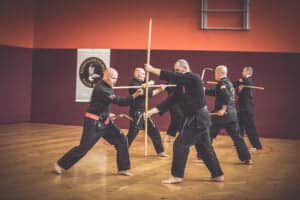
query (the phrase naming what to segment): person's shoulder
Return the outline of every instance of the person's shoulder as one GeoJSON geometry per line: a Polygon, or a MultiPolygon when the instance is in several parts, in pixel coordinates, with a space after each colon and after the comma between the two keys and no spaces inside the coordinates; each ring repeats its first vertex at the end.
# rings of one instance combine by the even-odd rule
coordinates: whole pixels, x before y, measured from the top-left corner
{"type": "Polygon", "coordinates": [[[105,82],[102,80],[98,81],[95,85],[94,88],[98,88],[105,87],[105,82]]]}
{"type": "Polygon", "coordinates": [[[226,85],[228,84],[229,80],[228,78],[222,78],[224,79],[220,79],[217,84],[217,88],[220,88],[221,90],[226,89],[226,85]]]}

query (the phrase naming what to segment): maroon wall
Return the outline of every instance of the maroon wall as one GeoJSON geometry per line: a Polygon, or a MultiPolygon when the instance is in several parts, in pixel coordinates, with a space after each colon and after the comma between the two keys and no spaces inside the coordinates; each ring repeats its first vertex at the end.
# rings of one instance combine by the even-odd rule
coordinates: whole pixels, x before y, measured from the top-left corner
{"type": "Polygon", "coordinates": [[[33,122],[57,123],[62,124],[80,124],[82,114],[86,106],[82,103],[78,104],[75,103],[75,93],[76,67],[77,51],[73,49],[71,50],[55,49],[49,50],[35,49],[33,53],[33,67],[32,102],[32,109],[31,118],[33,122]]]}
{"type": "Polygon", "coordinates": [[[1,93],[0,102],[0,123],[4,123],[23,122],[30,121],[31,101],[32,72],[32,50],[25,48],[2,46],[0,46],[0,95],[1,93]]]}
{"type": "MultiPolygon", "coordinates": [[[[229,68],[229,78],[234,79],[239,78],[240,73],[244,65],[252,65],[255,71],[254,78],[255,84],[266,87],[264,91],[254,91],[256,117],[255,117],[258,130],[261,135],[266,137],[289,138],[300,138],[299,134],[300,130],[296,123],[300,120],[295,108],[299,101],[299,95],[297,86],[300,85],[300,80],[296,78],[299,74],[300,54],[272,53],[224,52],[182,51],[159,51],[157,50],[152,52],[151,57],[152,64],[164,68],[171,68],[175,60],[181,58],[186,58],[190,63],[193,71],[200,73],[203,66],[214,66],[218,64],[226,64],[229,68]]],[[[76,49],[64,50],[48,49],[40,50],[38,49],[34,51],[33,73],[32,118],[34,122],[60,123],[69,124],[81,124],[82,115],[87,105],[86,103],[75,103],[76,49]]],[[[131,78],[134,67],[143,65],[146,59],[146,52],[142,50],[112,50],[111,55],[111,66],[116,68],[119,72],[119,78],[118,85],[126,85],[131,78]]],[[[162,131],[166,129],[169,120],[167,113],[164,117],[159,117],[158,124],[162,131]]],[[[121,119],[115,122],[123,128],[128,128],[128,121],[121,119]]],[[[154,105],[163,99],[164,95],[151,100],[150,104],[154,105]]],[[[120,108],[116,106],[113,109],[114,112],[127,112],[128,108],[120,108]]],[[[206,75],[206,80],[212,80],[213,76],[209,71],[206,75]]],[[[208,103],[210,108],[212,107],[213,99],[208,97],[208,103]]],[[[126,95],[127,91],[117,91],[117,94],[126,95]]]]}

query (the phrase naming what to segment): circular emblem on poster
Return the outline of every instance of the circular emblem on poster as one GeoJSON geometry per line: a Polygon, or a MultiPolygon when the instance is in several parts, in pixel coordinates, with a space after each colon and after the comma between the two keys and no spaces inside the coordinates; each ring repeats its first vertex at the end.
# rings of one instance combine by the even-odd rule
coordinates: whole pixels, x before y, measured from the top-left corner
{"type": "Polygon", "coordinates": [[[86,59],[81,63],[79,71],[79,76],[81,81],[86,87],[93,88],[98,81],[102,79],[103,73],[105,71],[106,67],[105,63],[99,58],[95,57],[90,57],[86,59]]]}

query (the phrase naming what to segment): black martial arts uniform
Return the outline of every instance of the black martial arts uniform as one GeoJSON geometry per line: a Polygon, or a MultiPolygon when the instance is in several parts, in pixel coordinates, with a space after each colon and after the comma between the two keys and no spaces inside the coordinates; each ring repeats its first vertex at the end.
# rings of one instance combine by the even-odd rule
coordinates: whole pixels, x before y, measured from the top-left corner
{"type": "MultiPolygon", "coordinates": [[[[240,133],[243,138],[244,134],[244,130],[246,133],[252,146],[257,149],[262,149],[262,147],[261,143],[259,139],[259,136],[256,130],[254,122],[254,108],[253,101],[252,90],[253,89],[244,87],[240,92],[239,89],[237,93],[238,99],[238,116],[240,129],[240,133]]],[[[239,85],[253,85],[252,79],[250,78],[242,78],[241,81],[236,81],[234,85],[237,89],[239,85]]]]}
{"type": "Polygon", "coordinates": [[[115,126],[109,119],[110,108],[110,104],[116,104],[122,106],[127,106],[134,101],[132,96],[126,97],[121,97],[114,94],[112,87],[108,85],[105,81],[101,80],[96,85],[92,93],[91,101],[87,110],[85,114],[83,127],[83,131],[81,139],[79,146],[77,146],[68,151],[65,155],[58,160],[58,165],[64,169],[68,169],[74,165],[78,161],[91,149],[98,140],[102,137],[115,147],[117,154],[116,158],[117,160],[117,166],[119,171],[126,170],[130,169],[130,162],[128,148],[128,144],[126,136],[120,132],[120,129],[115,126]]]}
{"type": "MultiPolygon", "coordinates": [[[[243,139],[240,134],[239,129],[237,114],[234,101],[235,91],[233,85],[227,77],[219,80],[217,84],[215,89],[206,89],[204,94],[211,96],[215,96],[215,104],[213,112],[216,112],[221,109],[223,105],[227,105],[226,113],[222,116],[215,116],[217,115],[212,116],[212,124],[210,128],[210,132],[212,140],[214,139],[222,128],[225,128],[233,141],[239,158],[242,161],[247,161],[251,159],[251,157],[247,147],[243,139]]],[[[197,149],[199,158],[201,156],[201,152],[199,156],[199,149],[197,149]]]]}
{"type": "Polygon", "coordinates": [[[205,102],[203,86],[199,76],[193,73],[189,72],[182,74],[169,71],[161,70],[160,79],[176,83],[180,89],[175,94],[170,96],[160,104],[157,107],[161,114],[167,111],[172,105],[177,104],[181,105],[184,113],[184,124],[182,130],[175,140],[173,146],[173,159],[171,172],[173,176],[182,178],[184,175],[185,168],[190,146],[195,144],[201,152],[203,160],[210,172],[212,177],[217,177],[223,175],[220,165],[210,141],[210,136],[209,132],[210,120],[206,106],[206,102],[205,102]]]}
{"type": "MultiPolygon", "coordinates": [[[[130,123],[130,124],[127,136],[129,145],[130,146],[137,135],[140,129],[144,128],[144,119],[143,114],[145,110],[145,95],[144,95],[137,97],[134,102],[133,101],[130,105],[129,115],[134,119],[130,123]]],[[[158,128],[154,122],[150,117],[148,120],[148,134],[150,138],[151,139],[157,154],[164,152],[164,148],[162,142],[161,136],[158,128]]],[[[134,79],[128,84],[131,86],[137,86],[141,85],[146,82],[140,81],[136,79],[134,79]]],[[[138,89],[129,89],[129,94],[133,94],[138,89]]],[[[151,98],[152,94],[152,88],[149,88],[149,95],[151,98]]]]}

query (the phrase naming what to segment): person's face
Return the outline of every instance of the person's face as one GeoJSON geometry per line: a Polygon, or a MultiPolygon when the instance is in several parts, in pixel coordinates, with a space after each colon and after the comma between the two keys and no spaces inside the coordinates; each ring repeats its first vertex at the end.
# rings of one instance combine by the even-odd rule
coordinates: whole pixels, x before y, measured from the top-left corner
{"type": "Polygon", "coordinates": [[[180,73],[184,73],[187,71],[177,63],[175,63],[174,67],[174,71],[180,73]]]}
{"type": "Polygon", "coordinates": [[[216,69],[214,74],[215,76],[215,80],[219,81],[221,79],[221,75],[222,75],[220,70],[216,69]]]}
{"type": "Polygon", "coordinates": [[[244,78],[248,78],[249,76],[249,72],[245,67],[242,72],[242,77],[244,78]]]}
{"type": "Polygon", "coordinates": [[[118,73],[114,71],[110,72],[107,76],[106,81],[112,88],[117,82],[118,76],[118,73]]]}
{"type": "Polygon", "coordinates": [[[145,79],[145,71],[142,69],[136,69],[134,73],[134,78],[140,81],[144,81],[145,79]]]}

